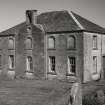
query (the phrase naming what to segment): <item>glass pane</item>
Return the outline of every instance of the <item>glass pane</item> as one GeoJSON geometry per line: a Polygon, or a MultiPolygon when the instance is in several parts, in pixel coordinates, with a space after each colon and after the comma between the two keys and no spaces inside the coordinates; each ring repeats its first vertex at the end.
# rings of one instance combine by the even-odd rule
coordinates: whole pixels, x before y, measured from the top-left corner
{"type": "Polygon", "coordinates": [[[54,48],[55,46],[55,39],[53,38],[49,38],[48,41],[49,48],[54,48]]]}
{"type": "Polygon", "coordinates": [[[26,41],[26,49],[28,49],[32,48],[32,39],[31,38],[27,38],[26,41]]]}
{"type": "Polygon", "coordinates": [[[13,49],[14,47],[14,41],[11,37],[9,40],[9,49],[13,49]]]}
{"type": "Polygon", "coordinates": [[[69,37],[68,40],[68,48],[75,48],[75,38],[73,37],[69,37]]]}
{"type": "Polygon", "coordinates": [[[9,57],[9,63],[8,61],[9,65],[9,68],[12,69],[14,68],[14,57],[15,56],[11,55],[9,57]]]}

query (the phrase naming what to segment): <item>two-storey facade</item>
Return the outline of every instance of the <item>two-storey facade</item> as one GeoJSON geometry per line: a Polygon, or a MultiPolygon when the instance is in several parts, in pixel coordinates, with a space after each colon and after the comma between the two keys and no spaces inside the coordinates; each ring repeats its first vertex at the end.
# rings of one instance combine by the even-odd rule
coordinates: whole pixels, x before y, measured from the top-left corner
{"type": "Polygon", "coordinates": [[[104,44],[105,40],[104,33],[105,35],[105,29],[91,22],[76,14],[72,12],[64,11],[59,11],[47,12],[39,14],[38,15],[36,10],[30,10],[26,11],[26,21],[14,27],[0,33],[0,61],[1,75],[5,74],[10,77],[13,76],[17,77],[36,78],[44,78],[51,79],[55,78],[62,79],[74,79],[78,78],[83,82],[85,82],[93,80],[98,80],[104,78],[104,73],[105,53],[104,49],[105,43],[104,44]]]}

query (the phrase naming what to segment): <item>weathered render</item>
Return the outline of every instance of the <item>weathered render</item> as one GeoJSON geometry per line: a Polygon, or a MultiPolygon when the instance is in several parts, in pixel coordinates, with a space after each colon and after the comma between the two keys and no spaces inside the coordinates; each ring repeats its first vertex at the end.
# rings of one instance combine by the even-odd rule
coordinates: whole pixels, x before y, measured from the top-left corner
{"type": "Polygon", "coordinates": [[[59,11],[47,12],[39,14],[37,14],[37,10],[27,10],[26,13],[26,21],[7,30],[0,33],[0,39],[1,37],[0,44],[0,65],[1,71],[0,69],[1,76],[6,75],[10,78],[21,78],[19,77],[34,79],[32,78],[49,79],[69,79],[73,80],[78,78],[81,82],[85,82],[89,81],[102,79],[105,78],[104,60],[105,54],[105,38],[104,33],[105,35],[105,29],[91,22],[76,14],[72,12],[64,11],[59,11]],[[11,50],[9,47],[9,39],[13,39],[14,43],[14,46],[11,50]],[[94,43],[97,44],[95,50],[93,47],[93,38],[96,38],[94,43]],[[31,45],[32,46],[27,46],[26,42],[27,43],[31,45]]]}

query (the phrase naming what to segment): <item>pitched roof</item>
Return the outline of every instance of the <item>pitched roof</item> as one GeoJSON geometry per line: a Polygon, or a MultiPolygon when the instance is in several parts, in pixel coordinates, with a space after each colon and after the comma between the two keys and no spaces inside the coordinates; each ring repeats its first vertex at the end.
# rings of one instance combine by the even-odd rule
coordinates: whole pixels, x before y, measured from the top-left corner
{"type": "Polygon", "coordinates": [[[73,19],[68,12],[69,11],[52,11],[54,12],[49,12],[43,13],[38,16],[38,24],[41,24],[45,26],[45,31],[47,32],[51,32],[66,31],[71,31],[80,30],[80,28],[79,27],[73,19]]]}
{"type": "Polygon", "coordinates": [[[21,23],[11,28],[1,32],[0,35],[9,35],[17,33],[20,29],[26,25],[26,23],[24,22],[22,23],[21,23]]]}
{"type": "Polygon", "coordinates": [[[105,28],[102,27],[84,18],[73,12],[72,13],[74,16],[82,26],[83,26],[84,30],[92,32],[105,33],[105,28]]]}
{"type": "MultiPolygon", "coordinates": [[[[105,33],[105,28],[100,27],[102,26],[97,25],[82,17],[73,12],[69,12],[65,10],[63,11],[58,11],[48,12],[42,13],[37,16],[37,23],[43,25],[44,30],[47,32],[57,32],[74,31],[83,30],[92,32],[101,33],[105,33]]],[[[0,33],[0,35],[5,35],[14,34],[19,31],[22,27],[26,26],[26,22],[24,22],[22,23],[17,25],[7,30],[0,33]]]]}

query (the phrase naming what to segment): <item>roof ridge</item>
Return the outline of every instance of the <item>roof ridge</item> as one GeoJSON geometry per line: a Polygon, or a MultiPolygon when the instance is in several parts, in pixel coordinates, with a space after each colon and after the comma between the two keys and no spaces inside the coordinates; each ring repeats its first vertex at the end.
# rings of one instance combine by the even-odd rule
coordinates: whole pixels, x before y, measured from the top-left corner
{"type": "Polygon", "coordinates": [[[72,11],[69,12],[68,10],[69,13],[78,26],[78,28],[79,26],[81,30],[85,29],[80,23],[76,17],[74,16],[72,11]]]}

